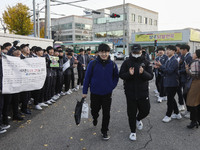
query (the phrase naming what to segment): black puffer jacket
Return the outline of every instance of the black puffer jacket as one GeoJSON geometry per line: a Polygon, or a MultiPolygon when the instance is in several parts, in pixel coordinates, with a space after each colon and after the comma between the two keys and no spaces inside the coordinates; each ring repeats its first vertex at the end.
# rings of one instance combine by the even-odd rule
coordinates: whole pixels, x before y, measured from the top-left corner
{"type": "Polygon", "coordinates": [[[148,81],[153,79],[153,75],[152,68],[150,65],[150,62],[143,57],[145,56],[142,56],[138,58],[136,58],[131,55],[130,54],[129,59],[125,60],[122,65],[119,73],[119,77],[124,80],[124,85],[125,93],[126,93],[134,97],[135,99],[144,98],[148,97],[149,93],[148,85],[149,85],[148,81]],[[129,70],[130,67],[134,67],[134,75],[130,75],[129,70]],[[141,74],[139,74],[139,69],[141,65],[144,69],[144,72],[141,74]]]}

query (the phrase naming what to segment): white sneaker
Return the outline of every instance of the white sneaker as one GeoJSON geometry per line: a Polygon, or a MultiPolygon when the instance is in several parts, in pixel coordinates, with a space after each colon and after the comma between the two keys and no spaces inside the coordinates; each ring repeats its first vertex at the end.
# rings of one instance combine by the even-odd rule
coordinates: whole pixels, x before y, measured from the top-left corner
{"type": "Polygon", "coordinates": [[[72,94],[68,91],[64,93],[67,95],[69,95],[72,94]]]}
{"type": "Polygon", "coordinates": [[[52,99],[48,100],[52,103],[55,103],[56,101],[52,99]]]}
{"type": "Polygon", "coordinates": [[[166,116],[161,120],[166,123],[171,121],[171,117],[166,116]]]}
{"type": "Polygon", "coordinates": [[[58,98],[55,94],[52,98],[54,101],[58,99],[59,97],[58,98]]]}
{"type": "Polygon", "coordinates": [[[48,107],[48,105],[44,103],[39,103],[39,106],[44,107],[48,107]]]}
{"type": "Polygon", "coordinates": [[[50,100],[49,100],[45,102],[46,104],[51,105],[52,104],[50,100]]]}
{"type": "Polygon", "coordinates": [[[78,91],[80,87],[79,86],[78,84],[76,87],[76,88],[78,91]]]}
{"type": "Polygon", "coordinates": [[[8,125],[2,125],[1,128],[5,130],[6,130],[12,126],[8,125]]]}
{"type": "Polygon", "coordinates": [[[136,125],[138,130],[142,130],[143,128],[143,124],[141,120],[140,121],[136,120],[136,125]]]}
{"type": "Polygon", "coordinates": [[[57,96],[60,97],[61,96],[58,92],[57,96]]]}
{"type": "Polygon", "coordinates": [[[190,117],[190,111],[189,113],[188,110],[184,116],[185,118],[189,119],[190,117]]]}
{"type": "Polygon", "coordinates": [[[157,97],[159,97],[159,93],[158,93],[154,95],[157,97]]]}
{"type": "Polygon", "coordinates": [[[77,89],[75,88],[73,88],[72,91],[77,91],[77,89]]]}
{"type": "Polygon", "coordinates": [[[35,109],[40,110],[42,110],[42,106],[41,108],[39,104],[35,106],[35,109]]]}
{"type": "Polygon", "coordinates": [[[162,97],[158,97],[157,102],[160,103],[162,102],[163,98],[162,97]]]}
{"type": "Polygon", "coordinates": [[[133,141],[136,141],[136,133],[132,133],[129,135],[129,139],[133,141]]]}
{"type": "Polygon", "coordinates": [[[81,89],[83,89],[83,85],[82,84],[81,89]]]}
{"type": "Polygon", "coordinates": [[[60,94],[60,95],[64,96],[65,94],[62,90],[60,94]]]}
{"type": "Polygon", "coordinates": [[[167,96],[164,96],[162,100],[165,101],[167,101],[167,96]]]}
{"type": "Polygon", "coordinates": [[[178,109],[180,110],[178,111],[184,111],[185,110],[185,106],[184,105],[180,105],[178,109]]]}
{"type": "Polygon", "coordinates": [[[158,90],[156,89],[154,90],[155,94],[159,94],[158,90]]]}
{"type": "Polygon", "coordinates": [[[0,134],[2,134],[8,131],[4,129],[3,130],[0,126],[0,134]]]}
{"type": "Polygon", "coordinates": [[[69,92],[72,94],[73,93],[71,89],[69,89],[69,92]]]}
{"type": "Polygon", "coordinates": [[[179,119],[178,120],[182,118],[181,114],[179,113],[180,114],[175,114],[175,113],[171,115],[171,118],[175,119],[179,119]]]}

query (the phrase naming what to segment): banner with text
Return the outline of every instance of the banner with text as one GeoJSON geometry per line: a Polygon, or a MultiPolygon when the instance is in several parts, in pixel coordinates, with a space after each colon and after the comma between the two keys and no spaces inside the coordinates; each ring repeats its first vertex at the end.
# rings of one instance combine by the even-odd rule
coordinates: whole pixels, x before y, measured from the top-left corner
{"type": "Polygon", "coordinates": [[[45,58],[41,58],[35,57],[37,58],[31,58],[21,59],[17,57],[14,57],[5,55],[5,56],[2,57],[2,68],[3,72],[2,89],[2,93],[5,94],[18,93],[24,91],[29,91],[41,89],[43,87],[46,77],[46,65],[45,58]]]}
{"type": "Polygon", "coordinates": [[[147,42],[156,40],[161,41],[181,41],[182,39],[182,33],[180,32],[176,32],[178,33],[165,33],[149,34],[139,34],[135,35],[135,42],[147,42]]]}

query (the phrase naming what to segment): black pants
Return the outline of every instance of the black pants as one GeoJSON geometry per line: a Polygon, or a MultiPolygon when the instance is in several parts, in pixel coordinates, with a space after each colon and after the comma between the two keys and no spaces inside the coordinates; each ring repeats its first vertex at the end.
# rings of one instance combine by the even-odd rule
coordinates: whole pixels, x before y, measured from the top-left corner
{"type": "Polygon", "coordinates": [[[162,97],[166,96],[166,90],[163,83],[164,81],[164,77],[163,77],[160,75],[159,74],[157,81],[158,79],[157,83],[158,81],[159,89],[159,96],[162,97]]]}
{"type": "Polygon", "coordinates": [[[3,124],[8,125],[9,123],[8,124],[8,119],[9,107],[12,99],[12,95],[10,94],[4,94],[4,102],[2,114],[3,118],[1,119],[3,119],[2,122],[3,124]]]}
{"type": "Polygon", "coordinates": [[[63,88],[64,80],[64,78],[63,71],[60,77],[60,83],[59,88],[59,92],[60,94],[63,88]]]}
{"type": "Polygon", "coordinates": [[[159,81],[159,77],[156,77],[155,80],[155,84],[158,92],[160,93],[160,86],[159,81]]]}
{"type": "Polygon", "coordinates": [[[179,104],[180,105],[184,105],[183,96],[183,94],[181,85],[180,83],[177,89],[178,98],[179,102],[178,100],[179,104]]]}
{"type": "Polygon", "coordinates": [[[21,92],[20,94],[20,98],[22,105],[21,109],[22,111],[26,111],[27,109],[29,99],[29,95],[28,94],[30,93],[26,92],[21,92]]]}
{"type": "Polygon", "coordinates": [[[111,92],[111,94],[103,95],[104,96],[100,95],[91,94],[91,106],[90,104],[91,109],[91,113],[93,117],[93,119],[97,119],[99,116],[99,112],[102,107],[102,115],[103,113],[102,121],[102,125],[101,132],[103,133],[107,133],[110,119],[110,113],[112,98],[111,99],[112,94],[111,92]]]}
{"type": "Polygon", "coordinates": [[[195,107],[188,107],[188,108],[190,112],[190,120],[196,122],[196,121],[200,121],[200,105],[199,105],[195,107]]]}
{"type": "Polygon", "coordinates": [[[44,98],[44,102],[49,101],[47,100],[51,100],[48,98],[52,97],[50,95],[50,87],[51,77],[49,76],[47,76],[45,82],[43,89],[44,87],[44,94],[43,92],[44,96],[43,94],[44,98]]]}
{"type": "Polygon", "coordinates": [[[61,86],[61,84],[62,80],[61,82],[62,78],[62,71],[58,70],[57,71],[56,82],[55,93],[56,95],[61,92],[60,88],[61,86]]]}
{"type": "Polygon", "coordinates": [[[13,117],[15,117],[19,115],[19,105],[20,97],[20,93],[15,93],[17,94],[13,94],[12,97],[12,107],[13,113],[13,117]]]}
{"type": "Polygon", "coordinates": [[[71,75],[72,74],[64,74],[64,80],[65,88],[65,92],[66,92],[70,89],[71,75]]]}
{"type": "Polygon", "coordinates": [[[136,131],[136,120],[140,121],[141,120],[143,119],[149,114],[150,110],[150,102],[148,96],[147,98],[135,99],[132,95],[131,93],[127,93],[126,91],[125,96],[126,94],[127,106],[127,111],[129,123],[130,128],[132,133],[135,133],[136,131]]]}
{"type": "Polygon", "coordinates": [[[39,105],[37,104],[42,103],[43,99],[42,93],[43,95],[42,91],[43,92],[41,88],[40,90],[36,90],[32,92],[33,94],[34,101],[34,105],[39,105]]]}
{"type": "Polygon", "coordinates": [[[71,80],[71,87],[73,90],[75,81],[74,69],[72,69],[71,80]]]}
{"type": "Polygon", "coordinates": [[[177,87],[168,87],[166,88],[167,94],[167,100],[168,98],[167,103],[167,109],[166,116],[171,117],[172,113],[174,112],[176,114],[180,113],[179,112],[175,98],[174,98],[177,92],[177,87]]]}
{"type": "Polygon", "coordinates": [[[2,124],[2,115],[4,102],[4,94],[3,96],[0,92],[0,127],[2,124]]]}
{"type": "Polygon", "coordinates": [[[77,85],[81,84],[82,86],[83,84],[83,83],[85,75],[85,70],[78,70],[78,80],[77,85]]]}
{"type": "Polygon", "coordinates": [[[52,76],[52,80],[51,91],[51,99],[55,94],[56,82],[57,78],[57,74],[56,73],[52,76]]]}

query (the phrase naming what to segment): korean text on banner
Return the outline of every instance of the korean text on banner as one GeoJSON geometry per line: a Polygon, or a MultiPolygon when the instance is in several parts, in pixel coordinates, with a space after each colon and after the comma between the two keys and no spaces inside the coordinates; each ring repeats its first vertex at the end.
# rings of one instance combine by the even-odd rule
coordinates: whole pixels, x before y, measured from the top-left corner
{"type": "Polygon", "coordinates": [[[5,58],[3,55],[2,60],[3,79],[2,86],[2,92],[3,94],[7,94],[18,93],[24,91],[29,91],[41,89],[43,87],[46,77],[46,65],[45,58],[31,58],[21,59],[17,57],[14,57],[5,55],[5,58]]]}

